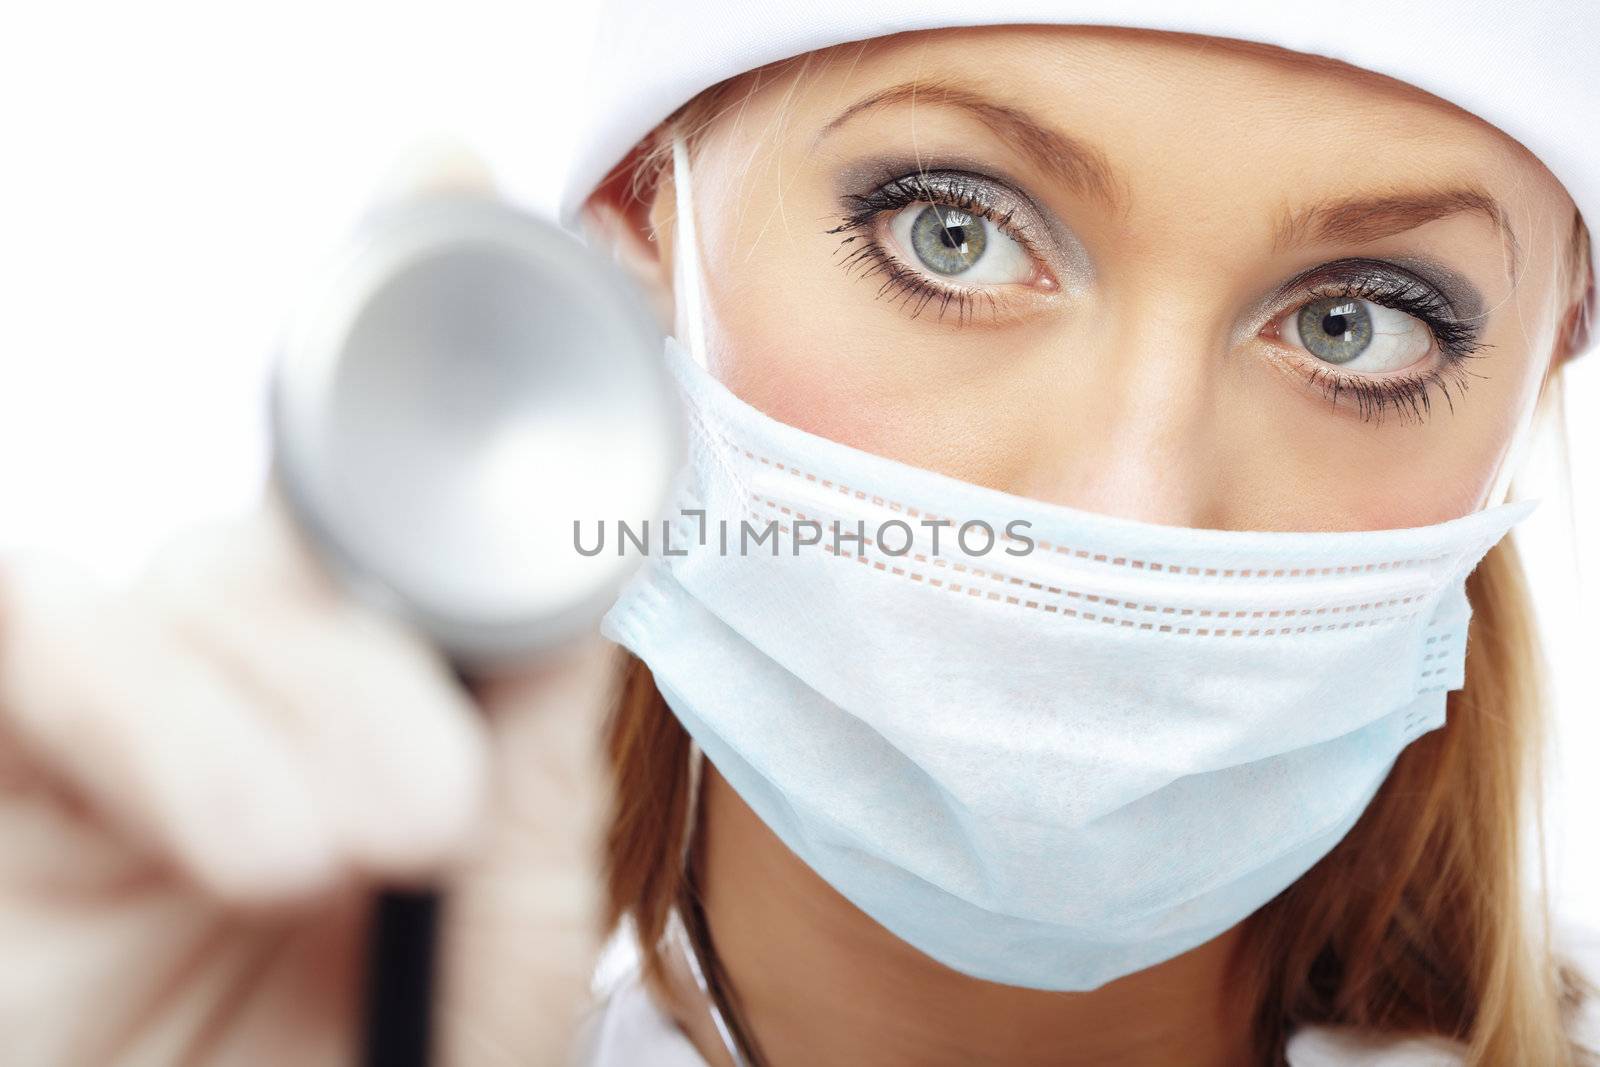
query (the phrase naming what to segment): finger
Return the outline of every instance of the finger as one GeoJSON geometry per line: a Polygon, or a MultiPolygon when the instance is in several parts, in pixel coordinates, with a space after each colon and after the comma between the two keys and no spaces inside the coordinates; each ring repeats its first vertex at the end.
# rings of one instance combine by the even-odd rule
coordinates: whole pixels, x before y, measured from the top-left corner
{"type": "Polygon", "coordinates": [[[240,902],[281,899],[315,891],[337,876],[332,839],[317,813],[309,784],[288,749],[265,726],[265,716],[250,696],[179,638],[153,610],[142,610],[131,598],[111,596],[66,562],[35,553],[7,560],[0,576],[0,729],[25,757],[81,797],[112,826],[131,833],[130,844],[164,854],[212,894],[240,902]]]}
{"type": "Polygon", "coordinates": [[[590,997],[589,983],[601,945],[602,890],[600,840],[609,794],[601,751],[601,725],[614,699],[620,650],[595,633],[520,670],[485,678],[476,688],[495,736],[496,788],[493,829],[488,845],[452,889],[450,935],[444,944],[443,1040],[448,1059],[466,1061],[488,1040],[534,1064],[560,1062],[590,997]],[[513,991],[505,985],[507,974],[520,976],[513,991]]]}
{"type": "Polygon", "coordinates": [[[262,511],[239,523],[199,533],[174,544],[154,562],[141,587],[164,602],[173,620],[257,695],[285,739],[302,757],[341,850],[354,865],[371,874],[397,880],[418,879],[457,859],[470,847],[485,804],[487,741],[477,708],[438,653],[400,622],[360,605],[337,588],[307,550],[274,496],[267,498],[262,511]]]}
{"type": "Polygon", "coordinates": [[[619,648],[596,633],[587,633],[518,670],[489,675],[476,682],[475,691],[493,726],[508,814],[520,822],[553,820],[572,831],[560,838],[565,848],[583,823],[599,817],[594,809],[606,793],[600,733],[604,717],[615,702],[622,659],[619,648]]]}

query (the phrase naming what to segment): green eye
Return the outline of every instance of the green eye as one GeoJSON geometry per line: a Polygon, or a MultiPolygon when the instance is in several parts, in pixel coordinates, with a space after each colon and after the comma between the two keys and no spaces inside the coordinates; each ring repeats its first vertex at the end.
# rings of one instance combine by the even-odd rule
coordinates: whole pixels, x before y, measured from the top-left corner
{"type": "Polygon", "coordinates": [[[981,259],[987,246],[988,238],[984,221],[960,210],[929,205],[922,210],[913,221],[910,232],[910,243],[919,260],[928,268],[940,274],[949,276],[965,272],[981,259]]]}
{"type": "Polygon", "coordinates": [[[1371,317],[1363,306],[1363,301],[1346,297],[1334,297],[1313,301],[1300,310],[1296,324],[1301,342],[1311,353],[1328,362],[1338,364],[1347,363],[1361,355],[1371,343],[1374,331],[1371,317]]]}

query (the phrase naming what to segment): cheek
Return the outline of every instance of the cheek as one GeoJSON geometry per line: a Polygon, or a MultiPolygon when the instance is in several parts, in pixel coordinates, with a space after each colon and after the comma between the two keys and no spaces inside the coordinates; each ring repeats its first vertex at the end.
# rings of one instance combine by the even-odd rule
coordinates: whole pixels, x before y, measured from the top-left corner
{"type": "Polygon", "coordinates": [[[797,340],[782,347],[771,344],[751,344],[727,355],[718,370],[719,377],[742,400],[780,422],[864,451],[901,458],[897,442],[904,436],[905,412],[899,411],[868,383],[833,373],[829,353],[811,350],[797,340]]]}
{"type": "Polygon", "coordinates": [[[1487,381],[1475,381],[1465,398],[1454,393],[1455,412],[1433,391],[1431,416],[1422,424],[1404,422],[1390,410],[1384,414],[1382,426],[1358,421],[1348,410],[1335,416],[1326,400],[1303,398],[1268,380],[1265,390],[1245,392],[1230,421],[1238,430],[1216,437],[1213,454],[1219,475],[1208,487],[1228,523],[1262,529],[1368,530],[1416,527],[1447,521],[1475,510],[1491,475],[1506,431],[1501,430],[1510,401],[1487,381]]]}
{"type": "Polygon", "coordinates": [[[871,369],[876,363],[868,344],[853,343],[859,324],[830,315],[826,326],[800,312],[808,304],[787,294],[777,299],[767,294],[784,293],[780,287],[752,286],[747,293],[730,293],[729,312],[719,316],[719,334],[714,349],[714,373],[737,397],[781,422],[861,450],[901,458],[895,445],[914,417],[892,387],[871,369]]]}
{"type": "Polygon", "coordinates": [[[741,270],[714,275],[716,312],[711,348],[713,372],[737,397],[781,422],[859,450],[990,487],[1008,489],[1016,482],[1015,469],[1029,458],[1028,436],[1020,424],[1030,409],[1024,380],[997,368],[992,357],[993,340],[932,331],[909,322],[898,309],[873,299],[874,283],[835,274],[826,250],[806,249],[803,242],[783,243],[769,233],[765,239],[775,250],[752,255],[741,270]],[[770,264],[808,262],[811,276],[801,283],[794,272],[776,272],[770,264]]]}
{"type": "Polygon", "coordinates": [[[1427,526],[1465,516],[1487,505],[1486,496],[1517,428],[1518,418],[1538,385],[1527,381],[1528,352],[1515,350],[1510,337],[1492,351],[1492,365],[1477,367],[1465,393],[1453,386],[1448,403],[1436,388],[1430,391],[1430,413],[1425,423],[1403,422],[1390,411],[1381,427],[1330,416],[1321,405],[1305,410],[1279,405],[1299,419],[1257,415],[1264,425],[1274,418],[1282,440],[1295,442],[1298,457],[1292,472],[1281,463],[1268,468],[1290,476],[1264,482],[1259,489],[1284,510],[1279,520],[1285,528],[1388,529],[1427,526]]]}
{"type": "Polygon", "coordinates": [[[1017,384],[993,372],[980,382],[929,373],[926,364],[908,369],[907,342],[895,343],[869,321],[845,325],[836,321],[828,332],[767,327],[768,319],[746,313],[730,323],[725,343],[716,349],[716,374],[740,399],[782,423],[859,450],[997,489],[1014,490],[1022,469],[1036,457],[1025,426],[1028,406],[1015,395],[1017,384]]]}

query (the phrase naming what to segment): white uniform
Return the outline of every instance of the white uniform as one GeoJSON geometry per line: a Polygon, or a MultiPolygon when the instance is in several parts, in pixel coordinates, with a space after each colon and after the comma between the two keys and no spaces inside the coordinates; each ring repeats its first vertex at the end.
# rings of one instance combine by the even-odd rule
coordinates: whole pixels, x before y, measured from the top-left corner
{"type": "MultiPolygon", "coordinates": [[[[597,1004],[586,1021],[574,1067],[707,1067],[707,1062],[647,992],[637,968],[630,966],[597,1004]]],[[[1443,1038],[1396,1038],[1346,1029],[1319,1026],[1302,1029],[1291,1038],[1286,1051],[1289,1067],[1463,1067],[1463,1045],[1443,1038]]],[[[1590,980],[1600,986],[1600,930],[1570,928],[1562,932],[1559,944],[1590,980]]],[[[1600,1003],[1588,1001],[1573,1026],[1574,1036],[1600,1054],[1600,1003]]]]}

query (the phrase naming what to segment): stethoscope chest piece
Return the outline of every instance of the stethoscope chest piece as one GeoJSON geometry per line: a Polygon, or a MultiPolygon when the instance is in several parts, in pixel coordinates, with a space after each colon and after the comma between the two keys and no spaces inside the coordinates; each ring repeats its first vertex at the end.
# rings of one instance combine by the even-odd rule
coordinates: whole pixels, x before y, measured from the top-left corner
{"type": "Polygon", "coordinates": [[[676,396],[661,357],[662,333],[643,299],[617,268],[560,229],[489,195],[451,190],[413,197],[386,206],[363,219],[347,246],[330,259],[282,337],[271,397],[275,477],[297,521],[347,586],[414,623],[459,665],[486,668],[548,648],[598,619],[638,557],[578,552],[575,527],[656,516],[681,456],[682,434],[676,396]]]}

